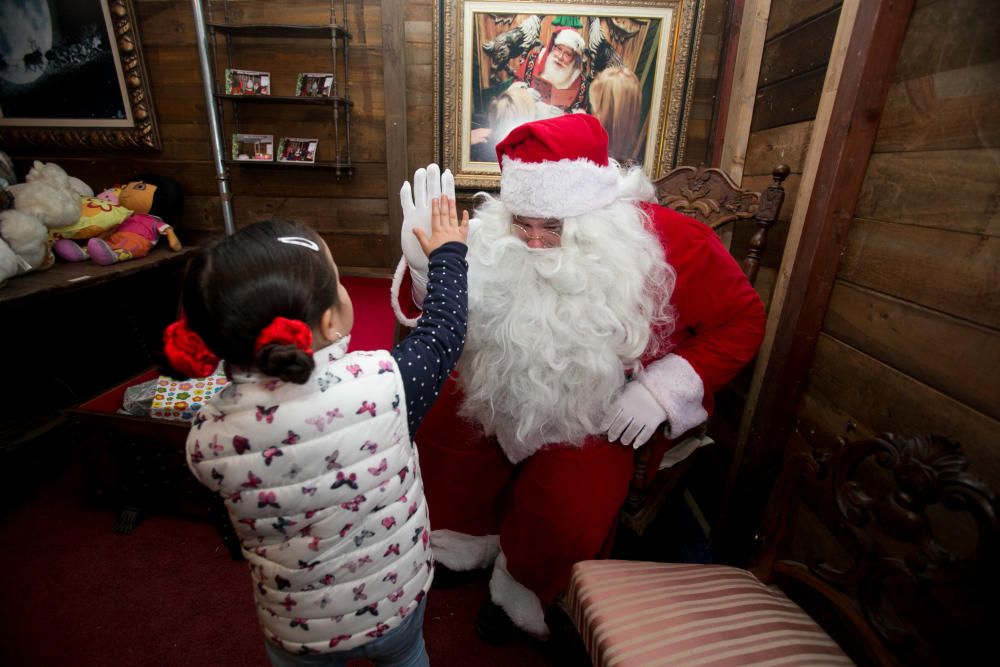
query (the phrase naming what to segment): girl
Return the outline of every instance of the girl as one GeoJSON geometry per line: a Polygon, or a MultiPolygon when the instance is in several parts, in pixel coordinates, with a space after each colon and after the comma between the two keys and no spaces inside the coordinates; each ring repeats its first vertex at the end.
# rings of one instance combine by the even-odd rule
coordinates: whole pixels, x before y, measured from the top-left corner
{"type": "Polygon", "coordinates": [[[423,601],[432,579],[428,516],[412,435],[459,357],[466,332],[466,264],[467,212],[458,223],[454,201],[443,197],[433,201],[431,235],[416,234],[430,259],[428,297],[418,327],[390,352],[346,352],[354,310],[326,244],[314,230],[294,222],[270,221],[248,226],[192,260],[182,288],[183,319],[167,328],[164,348],[171,365],[188,377],[208,376],[221,358],[232,382],[198,413],[187,441],[187,458],[196,478],[223,497],[250,566],[259,619],[265,633],[267,653],[274,665],[344,665],[350,659],[367,658],[379,665],[428,665],[422,634],[423,601]]]}

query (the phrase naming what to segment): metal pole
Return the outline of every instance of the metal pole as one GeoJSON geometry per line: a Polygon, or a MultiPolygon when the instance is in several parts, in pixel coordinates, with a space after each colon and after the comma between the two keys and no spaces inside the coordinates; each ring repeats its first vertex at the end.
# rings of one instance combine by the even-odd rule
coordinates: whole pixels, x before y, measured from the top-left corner
{"type": "Polygon", "coordinates": [[[208,56],[208,42],[201,0],[191,0],[194,17],[194,24],[208,117],[214,165],[219,189],[225,232],[228,235],[234,234],[235,230],[228,176],[223,160],[224,150],[215,96],[213,65],[208,56]]]}

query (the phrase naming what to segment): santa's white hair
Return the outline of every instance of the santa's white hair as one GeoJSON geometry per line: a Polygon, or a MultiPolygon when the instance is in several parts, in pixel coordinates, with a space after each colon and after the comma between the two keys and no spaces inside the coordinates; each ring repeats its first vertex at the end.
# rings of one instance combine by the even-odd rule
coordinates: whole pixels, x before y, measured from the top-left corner
{"type": "Polygon", "coordinates": [[[495,433],[510,460],[521,461],[546,443],[579,443],[595,432],[624,382],[626,369],[672,330],[673,314],[668,306],[676,275],[663,256],[662,246],[635,200],[648,199],[653,189],[639,169],[621,174],[619,199],[604,208],[563,220],[562,247],[534,250],[511,234],[512,215],[501,200],[486,195],[476,214],[482,225],[469,244],[469,328],[458,371],[466,397],[461,414],[482,423],[488,433],[495,433]]]}

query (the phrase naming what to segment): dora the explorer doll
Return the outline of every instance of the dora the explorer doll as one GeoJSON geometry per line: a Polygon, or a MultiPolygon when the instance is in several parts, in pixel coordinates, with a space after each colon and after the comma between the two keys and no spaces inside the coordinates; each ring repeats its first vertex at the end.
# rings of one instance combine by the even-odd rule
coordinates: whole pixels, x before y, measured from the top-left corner
{"type": "Polygon", "coordinates": [[[73,243],[73,256],[67,256],[67,252],[60,252],[59,256],[70,261],[83,261],[89,258],[98,264],[105,265],[142,257],[148,254],[161,235],[166,237],[171,249],[178,252],[182,247],[169,222],[174,221],[182,209],[183,193],[179,184],[170,177],[146,174],[126,184],[119,194],[119,204],[134,213],[105,238],[90,238],[85,249],[73,243]]]}

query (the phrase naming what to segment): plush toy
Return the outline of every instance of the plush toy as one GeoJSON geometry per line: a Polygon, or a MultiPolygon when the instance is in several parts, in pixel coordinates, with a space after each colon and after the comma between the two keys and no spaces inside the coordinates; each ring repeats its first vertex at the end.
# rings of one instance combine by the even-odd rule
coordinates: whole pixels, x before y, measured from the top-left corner
{"type": "Polygon", "coordinates": [[[54,260],[49,241],[49,230],[67,225],[77,220],[80,214],[80,196],[69,187],[70,180],[63,170],[54,164],[44,165],[36,163],[38,169],[30,182],[8,186],[7,191],[13,198],[13,207],[0,212],[0,286],[11,276],[49,267],[54,260]]]}
{"type": "Polygon", "coordinates": [[[102,266],[146,256],[161,236],[165,236],[171,249],[178,252],[182,247],[170,223],[179,215],[183,202],[183,193],[178,183],[169,177],[143,174],[139,179],[129,182],[115,193],[115,189],[101,193],[98,199],[109,206],[116,198],[119,206],[132,212],[112,233],[104,238],[98,237],[90,238],[85,248],[67,239],[57,240],[54,249],[59,257],[68,261],[83,261],[89,258],[102,266]]]}

